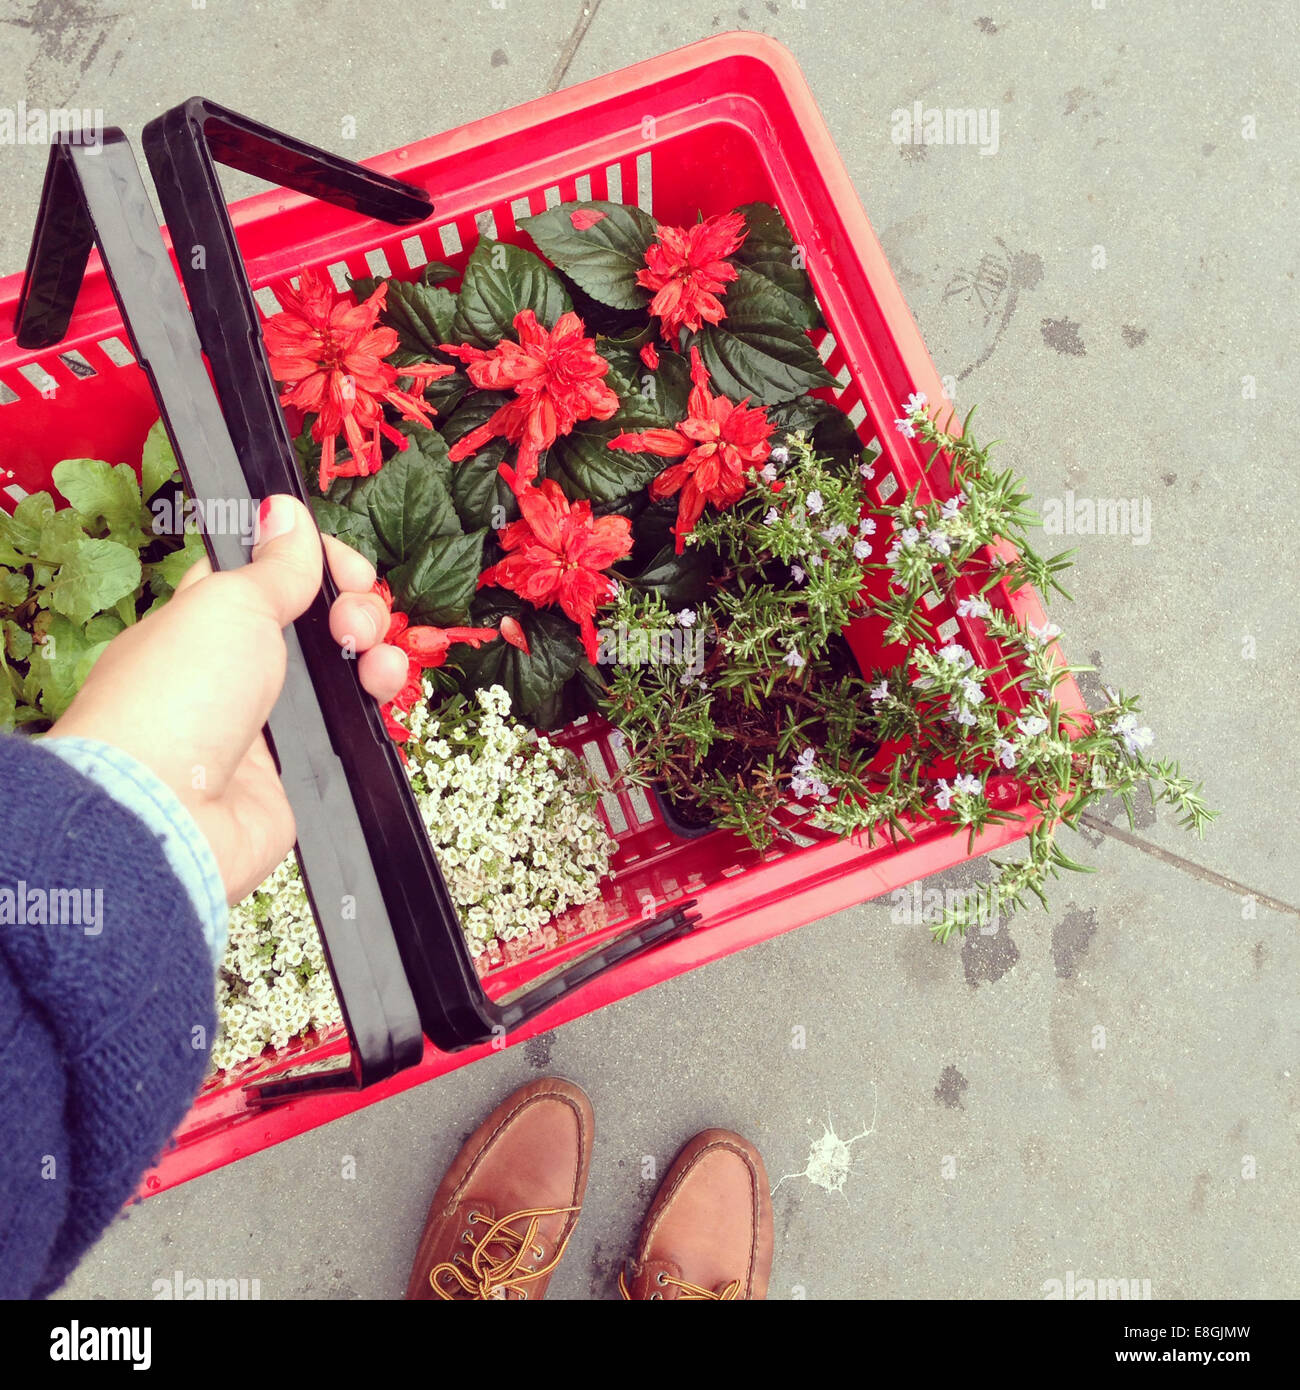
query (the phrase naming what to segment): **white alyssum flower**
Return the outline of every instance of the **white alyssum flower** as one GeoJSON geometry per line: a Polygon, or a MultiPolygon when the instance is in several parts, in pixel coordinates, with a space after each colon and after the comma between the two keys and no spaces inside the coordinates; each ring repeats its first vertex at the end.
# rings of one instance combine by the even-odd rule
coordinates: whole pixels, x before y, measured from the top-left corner
{"type": "Polygon", "coordinates": [[[870,542],[863,539],[858,539],[853,546],[853,553],[855,558],[859,560],[864,560],[869,557],[872,551],[872,547],[870,542]]]}
{"type": "Polygon", "coordinates": [[[877,684],[869,689],[869,698],[875,703],[887,698],[889,694],[889,690],[887,681],[883,679],[877,684]]]}
{"type": "Polygon", "coordinates": [[[808,514],[815,515],[822,511],[824,506],[824,500],[820,491],[814,489],[808,493],[804,503],[808,514]]]}
{"type": "Polygon", "coordinates": [[[790,457],[788,448],[783,445],[777,445],[770,450],[769,456],[769,460],[774,463],[782,465],[788,462],[790,457]]]}
{"type": "Polygon", "coordinates": [[[296,860],[291,854],[277,867],[259,889],[231,910],[227,946],[217,977],[218,1031],[211,1054],[212,1065],[223,1070],[260,1054],[268,1045],[279,1048],[311,1028],[322,1030],[341,1022],[341,1015],[296,860]]]}
{"type": "MultiPolygon", "coordinates": [[[[412,734],[405,747],[412,788],[473,956],[481,955],[494,942],[523,938],[565,910],[595,900],[616,846],[596,811],[597,798],[583,766],[574,755],[509,718],[508,692],[496,686],[477,692],[478,711],[440,712],[427,705],[433,687],[425,682],[425,699],[404,719],[412,734]]],[[[224,1069],[260,1054],[268,1044],[278,1049],[308,1029],[339,1023],[340,1014],[295,859],[290,855],[253,894],[232,910],[229,944],[218,982],[219,1031],[212,1055],[214,1065],[224,1069]]]]}
{"type": "Polygon", "coordinates": [[[765,526],[773,526],[779,521],[779,514],[776,508],[770,508],[764,517],[763,522],[765,526]]]}
{"type": "Polygon", "coordinates": [[[1017,726],[1023,735],[1028,738],[1033,738],[1046,731],[1049,726],[1048,719],[1038,715],[1028,715],[1020,718],[1017,722],[1017,726]]]}
{"type": "Polygon", "coordinates": [[[974,617],[979,618],[988,618],[992,613],[991,607],[987,601],[981,598],[964,597],[958,601],[958,616],[964,618],[974,617]]]}
{"type": "Polygon", "coordinates": [[[693,626],[697,619],[697,615],[694,609],[687,607],[681,610],[676,616],[676,620],[679,625],[684,628],[689,628],[693,626]]]}

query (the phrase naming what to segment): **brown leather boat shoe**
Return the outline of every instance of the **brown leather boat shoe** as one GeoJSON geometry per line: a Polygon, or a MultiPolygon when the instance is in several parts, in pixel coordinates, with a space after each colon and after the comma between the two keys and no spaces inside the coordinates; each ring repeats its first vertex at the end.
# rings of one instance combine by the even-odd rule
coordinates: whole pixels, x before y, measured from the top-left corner
{"type": "Polygon", "coordinates": [[[621,1296],[629,1300],[763,1300],[766,1294],[773,1253],[773,1215],[767,1176],[759,1151],[740,1135],[717,1128],[701,1132],[681,1150],[662,1182],[644,1222],[636,1255],[627,1274],[619,1274],[621,1296]]]}
{"type": "Polygon", "coordinates": [[[525,1300],[541,1298],[577,1222],[588,1178],[594,1121],[590,1100],[576,1084],[550,1077],[529,1082],[502,1102],[465,1143],[435,1194],[414,1261],[405,1298],[431,1300],[525,1300]]]}

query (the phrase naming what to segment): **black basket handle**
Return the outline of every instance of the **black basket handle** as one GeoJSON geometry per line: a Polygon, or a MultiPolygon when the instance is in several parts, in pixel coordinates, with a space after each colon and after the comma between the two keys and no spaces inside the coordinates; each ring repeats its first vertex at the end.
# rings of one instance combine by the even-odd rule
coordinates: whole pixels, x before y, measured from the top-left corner
{"type": "MultiPolygon", "coordinates": [[[[119,129],[108,129],[99,151],[74,143],[58,143],[51,150],[32,247],[15,322],[17,342],[26,349],[52,347],[65,336],[91,247],[97,243],[132,349],[149,382],[190,494],[196,498],[245,497],[249,492],[224,419],[208,379],[199,344],[129,142],[119,129]]],[[[298,854],[352,1044],[349,1066],[332,1074],[335,1086],[365,1086],[419,1061],[423,1050],[418,1013],[393,937],[385,903],[343,770],[326,737],[319,706],[293,630],[285,632],[289,658],[285,689],[268,719],[271,739],[298,826],[298,854]],[[339,906],[347,899],[356,912],[344,919],[339,906]]],[[[248,560],[239,535],[219,533],[203,537],[215,568],[234,568],[248,560]]]]}

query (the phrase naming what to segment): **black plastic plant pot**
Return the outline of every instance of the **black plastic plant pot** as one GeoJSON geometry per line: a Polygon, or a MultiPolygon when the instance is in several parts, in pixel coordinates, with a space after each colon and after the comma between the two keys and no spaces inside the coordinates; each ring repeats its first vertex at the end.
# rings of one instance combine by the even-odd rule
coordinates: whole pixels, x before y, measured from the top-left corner
{"type": "Polygon", "coordinates": [[[706,820],[697,821],[686,818],[663,786],[659,784],[652,784],[649,789],[653,796],[658,810],[664,822],[675,835],[682,839],[696,839],[704,837],[718,828],[717,824],[711,817],[706,820]]]}
{"type": "MultiPolygon", "coordinates": [[[[255,302],[216,174],[216,161],[392,225],[413,225],[429,217],[433,204],[423,190],[350,163],[196,97],[147,125],[143,141],[174,246],[205,248],[204,258],[178,257],[190,307],[188,311],[129,144],[119,129],[106,130],[101,153],[67,142],[52,149],[15,328],[24,347],[51,347],[65,336],[92,244],[98,246],[134,352],[149,381],[191,497],[203,516],[228,514],[229,504],[284,491],[306,502],[305,487],[262,345],[255,302]]],[[[351,661],[342,660],[328,629],[329,605],[338,594],[327,573],[321,594],[286,636],[288,663],[284,688],[266,729],[298,826],[297,855],[352,1047],[345,1067],[249,1084],[249,1099],[266,1104],[310,1091],[367,1086],[421,1060],[425,1038],[448,1052],[503,1036],[609,968],[693,929],[688,903],[614,939],[503,1004],[490,999],[482,987],[399,756],[351,661]]],[[[215,532],[203,537],[214,568],[234,568],[248,561],[243,537],[215,532]]]]}

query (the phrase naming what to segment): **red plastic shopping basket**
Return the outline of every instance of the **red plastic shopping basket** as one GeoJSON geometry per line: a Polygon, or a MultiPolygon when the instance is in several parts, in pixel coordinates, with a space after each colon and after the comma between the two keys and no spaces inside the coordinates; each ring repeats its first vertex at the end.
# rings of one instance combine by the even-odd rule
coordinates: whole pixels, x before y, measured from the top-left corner
{"type": "MultiPolygon", "coordinates": [[[[342,290],[345,275],[390,274],[413,279],[431,258],[461,267],[480,234],[528,245],[516,220],[564,201],[594,197],[639,204],[664,222],[679,224],[758,200],[777,204],[801,247],[828,327],[817,346],[840,388],[827,391],[880,454],[872,487],[881,503],[915,485],[930,497],[922,450],[889,427],[901,400],[915,389],[942,400],[939,378],[799,68],[784,47],[760,35],[736,33],[715,37],[365,162],[370,167],[428,190],[436,207],[427,223],[399,229],[281,190],[245,200],[230,210],[262,313],[278,310],[272,287],[306,267],[326,267],[342,290]]],[[[634,791],[608,796],[603,811],[619,847],[601,900],[480,961],[486,991],[499,1000],[657,912],[693,898],[700,927],[602,975],[508,1037],[449,1055],[426,1044],[422,1063],[364,1091],[308,1096],[265,1111],[249,1106],[246,1084],[347,1051],[343,1034],[307,1039],[209,1082],[143,1192],[169,1187],[733,951],[889,891],[968,858],[967,839],[935,825],[919,825],[912,843],[865,845],[808,831],[759,853],[728,831],[682,840],[666,826],[653,803],[634,791]]],[[[0,341],[0,418],[5,424],[7,475],[0,476],[0,500],[10,507],[26,492],[48,487],[55,462],[77,456],[135,459],[157,410],[147,382],[124,345],[121,320],[99,263],[93,257],[70,332],[57,352],[23,352],[10,336],[0,341]]],[[[1012,817],[980,835],[974,853],[986,853],[1026,834],[1036,815],[1011,779],[999,779],[989,792],[1012,817]]],[[[560,738],[598,769],[615,771],[618,748],[599,719],[572,724],[560,738]]],[[[883,620],[863,617],[847,633],[863,665],[892,664],[902,652],[883,646],[883,620]]],[[[977,659],[995,660],[983,630],[943,606],[930,610],[942,636],[959,631],[977,659]]],[[[1044,621],[1034,595],[988,594],[1022,619],[1044,621]]],[[[22,279],[0,282],[0,314],[11,323],[22,279]]],[[[1076,687],[1067,679],[1057,689],[1064,710],[1083,709],[1076,687]]]]}

